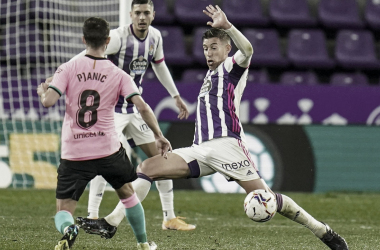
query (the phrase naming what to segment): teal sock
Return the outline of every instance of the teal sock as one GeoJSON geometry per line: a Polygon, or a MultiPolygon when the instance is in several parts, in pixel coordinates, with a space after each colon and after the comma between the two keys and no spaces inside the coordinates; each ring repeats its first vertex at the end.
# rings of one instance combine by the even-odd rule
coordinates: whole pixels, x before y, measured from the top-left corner
{"type": "Polygon", "coordinates": [[[74,219],[70,213],[66,211],[60,211],[58,212],[57,212],[54,218],[56,229],[62,234],[64,234],[64,230],[66,227],[71,225],[74,224],[74,219]]]}
{"type": "Polygon", "coordinates": [[[144,210],[140,202],[134,206],[130,208],[126,208],[126,216],[132,228],[136,238],[139,243],[143,243],[147,242],[147,237],[146,232],[145,221],[144,210]]]}

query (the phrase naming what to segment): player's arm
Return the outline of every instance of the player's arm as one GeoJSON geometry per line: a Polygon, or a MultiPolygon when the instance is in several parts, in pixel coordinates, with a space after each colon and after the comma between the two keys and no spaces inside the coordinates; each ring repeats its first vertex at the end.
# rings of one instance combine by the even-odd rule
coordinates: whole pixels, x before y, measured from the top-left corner
{"type": "Polygon", "coordinates": [[[187,107],[187,106],[184,102],[180,96],[178,91],[173,80],[165,61],[162,61],[158,63],[152,63],[152,67],[158,79],[161,83],[167,90],[171,96],[175,99],[176,106],[178,107],[179,111],[179,113],[178,118],[181,119],[185,118],[186,119],[188,118],[189,114],[187,107]]]}
{"type": "Polygon", "coordinates": [[[247,38],[237,29],[229,22],[225,14],[217,4],[216,7],[210,5],[206,7],[207,11],[203,10],[204,13],[212,19],[212,23],[210,20],[207,24],[215,28],[219,28],[224,30],[228,34],[235,44],[239,50],[234,54],[234,59],[239,66],[244,67],[248,67],[250,63],[251,57],[253,53],[253,49],[251,44],[247,38]]]}
{"type": "Polygon", "coordinates": [[[50,86],[46,83],[42,83],[38,86],[37,91],[37,92],[40,97],[40,101],[44,107],[48,107],[47,108],[52,106],[57,102],[61,95],[55,90],[51,88],[48,87],[50,86]]]}
{"type": "Polygon", "coordinates": [[[170,143],[163,135],[158,123],[158,122],[153,112],[150,107],[143,99],[140,95],[135,95],[130,98],[130,99],[134,104],[138,110],[141,115],[142,118],[153,132],[156,140],[156,144],[158,149],[162,156],[166,157],[167,152],[172,150],[170,143]]]}

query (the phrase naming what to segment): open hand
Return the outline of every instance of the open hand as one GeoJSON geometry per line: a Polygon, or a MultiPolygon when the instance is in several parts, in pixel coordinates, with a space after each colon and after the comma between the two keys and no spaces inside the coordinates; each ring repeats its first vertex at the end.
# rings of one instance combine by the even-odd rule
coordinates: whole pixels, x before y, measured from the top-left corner
{"type": "Polygon", "coordinates": [[[179,114],[177,118],[179,118],[181,120],[185,118],[186,119],[187,119],[189,115],[189,110],[188,112],[187,106],[181,98],[180,96],[176,96],[175,99],[175,103],[177,107],[179,110],[179,114]]]}
{"type": "Polygon", "coordinates": [[[214,28],[227,29],[231,28],[232,24],[228,21],[226,16],[224,12],[222,11],[218,5],[215,6],[215,7],[212,5],[206,6],[206,8],[207,9],[202,11],[214,21],[210,22],[212,21],[207,22],[207,25],[209,25],[214,28]]]}

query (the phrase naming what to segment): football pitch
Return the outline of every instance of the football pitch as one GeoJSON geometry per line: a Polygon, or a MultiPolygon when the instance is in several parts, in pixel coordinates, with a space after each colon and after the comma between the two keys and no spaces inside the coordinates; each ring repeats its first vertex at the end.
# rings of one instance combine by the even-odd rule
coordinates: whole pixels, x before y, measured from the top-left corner
{"type": "MultiPolygon", "coordinates": [[[[175,193],[175,210],[177,216],[187,217],[186,222],[198,225],[196,230],[187,232],[175,231],[165,231],[161,229],[162,215],[158,191],[151,191],[143,203],[146,217],[148,239],[156,242],[158,249],[181,250],[224,249],[229,250],[257,249],[261,250],[272,249],[329,249],[314,236],[308,229],[277,214],[272,220],[266,223],[255,223],[247,218],[243,210],[244,194],[211,194],[198,191],[176,191],[175,193]]],[[[334,193],[318,194],[296,193],[285,193],[316,218],[325,222],[346,239],[350,249],[357,250],[370,249],[368,250],[380,249],[380,193],[334,193]]],[[[55,192],[51,190],[24,190],[0,189],[0,249],[54,249],[55,244],[62,237],[55,229],[53,218],[55,213],[55,192]]],[[[112,249],[117,250],[136,249],[136,242],[130,228],[125,219],[114,237],[108,240],[102,239],[96,235],[88,235],[81,229],[73,249],[112,249]]],[[[106,192],[100,210],[100,216],[103,217],[113,210],[118,200],[115,192],[106,192]]],[[[88,195],[87,190],[79,202],[74,216],[86,216],[88,195]]]]}

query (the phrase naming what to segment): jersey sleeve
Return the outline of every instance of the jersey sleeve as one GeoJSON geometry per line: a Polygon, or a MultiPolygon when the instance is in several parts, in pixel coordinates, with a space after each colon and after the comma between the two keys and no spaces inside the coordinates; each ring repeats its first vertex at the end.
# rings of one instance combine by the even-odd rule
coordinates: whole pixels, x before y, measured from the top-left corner
{"type": "Polygon", "coordinates": [[[159,63],[163,61],[164,61],[164,57],[163,44],[163,40],[160,32],[157,29],[159,39],[158,40],[157,48],[152,61],[154,63],[159,63]]]}
{"type": "Polygon", "coordinates": [[[56,91],[59,95],[61,95],[65,93],[69,82],[69,75],[70,77],[69,71],[70,73],[69,64],[67,63],[65,63],[58,67],[58,68],[55,73],[52,81],[49,86],[49,88],[51,88],[56,91]]]}
{"type": "Polygon", "coordinates": [[[140,95],[140,93],[138,89],[131,76],[130,76],[124,72],[123,72],[121,80],[120,95],[125,97],[126,100],[128,100],[134,96],[135,95],[140,95]]]}
{"type": "Polygon", "coordinates": [[[116,54],[120,49],[121,47],[121,40],[120,31],[119,29],[114,29],[110,31],[110,36],[111,38],[106,50],[105,54],[108,55],[116,54]]]}

